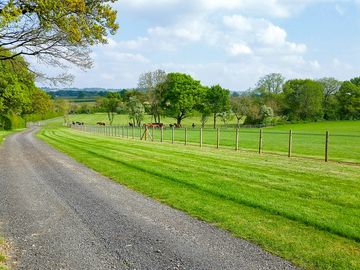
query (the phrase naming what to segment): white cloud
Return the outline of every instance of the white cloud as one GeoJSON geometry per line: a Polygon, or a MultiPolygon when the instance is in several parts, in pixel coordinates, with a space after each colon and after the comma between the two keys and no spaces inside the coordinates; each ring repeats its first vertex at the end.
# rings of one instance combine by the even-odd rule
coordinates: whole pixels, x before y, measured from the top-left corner
{"type": "Polygon", "coordinates": [[[243,55],[247,55],[252,54],[252,52],[251,48],[246,45],[247,44],[241,43],[231,43],[227,50],[230,54],[234,56],[243,55]]]}

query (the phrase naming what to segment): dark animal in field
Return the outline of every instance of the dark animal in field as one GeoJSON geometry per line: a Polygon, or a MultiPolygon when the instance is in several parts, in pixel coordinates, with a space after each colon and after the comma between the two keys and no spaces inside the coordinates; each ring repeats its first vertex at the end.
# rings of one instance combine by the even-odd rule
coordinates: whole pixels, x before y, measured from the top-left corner
{"type": "Polygon", "coordinates": [[[174,124],[169,124],[170,129],[171,128],[174,127],[174,124]]]}
{"type": "Polygon", "coordinates": [[[97,125],[103,126],[107,125],[103,122],[97,122],[97,125]]]}
{"type": "Polygon", "coordinates": [[[75,123],[76,122],[72,121],[72,125],[75,125],[75,123]]]}
{"type": "Polygon", "coordinates": [[[132,127],[134,126],[134,124],[130,122],[129,121],[129,126],[132,127]]]}
{"type": "Polygon", "coordinates": [[[196,124],[195,126],[195,123],[192,123],[192,128],[195,128],[196,124]]]}

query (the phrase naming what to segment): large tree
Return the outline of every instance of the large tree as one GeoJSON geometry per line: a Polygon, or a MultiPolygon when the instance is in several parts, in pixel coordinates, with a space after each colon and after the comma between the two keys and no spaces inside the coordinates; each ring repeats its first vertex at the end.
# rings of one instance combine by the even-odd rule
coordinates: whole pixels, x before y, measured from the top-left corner
{"type": "Polygon", "coordinates": [[[336,110],[337,112],[335,95],[339,90],[340,88],[342,83],[334,78],[329,78],[325,77],[318,80],[319,83],[321,83],[324,89],[324,99],[323,103],[324,111],[324,118],[328,120],[331,119],[335,119],[336,117],[336,110]]]}
{"type": "Polygon", "coordinates": [[[351,82],[344,82],[339,90],[336,95],[339,103],[339,108],[340,118],[343,119],[348,119],[355,120],[360,119],[360,86],[358,86],[351,82]]]}
{"type": "Polygon", "coordinates": [[[230,109],[230,91],[221,87],[220,85],[215,85],[207,89],[207,91],[205,97],[205,103],[209,110],[213,115],[213,127],[216,128],[216,122],[218,114],[221,113],[228,112],[230,109]]]}
{"type": "Polygon", "coordinates": [[[161,88],[162,96],[162,106],[166,115],[176,119],[178,125],[181,125],[181,121],[185,118],[191,115],[198,105],[200,101],[200,96],[203,89],[199,81],[193,79],[190,75],[178,73],[169,73],[167,76],[165,81],[158,86],[161,88]]]}
{"type": "Polygon", "coordinates": [[[283,84],[284,86],[285,78],[279,73],[271,73],[260,78],[256,86],[257,91],[262,94],[278,94],[282,92],[283,84]]]}
{"type": "Polygon", "coordinates": [[[166,72],[160,69],[153,72],[147,72],[140,75],[138,84],[138,88],[146,90],[147,95],[150,108],[149,109],[150,114],[153,115],[155,122],[160,123],[161,121],[161,112],[162,114],[161,106],[161,102],[162,94],[161,92],[162,88],[158,86],[166,80],[166,72]]]}
{"type": "Polygon", "coordinates": [[[252,105],[252,102],[251,97],[247,96],[232,96],[230,101],[231,105],[231,109],[235,116],[237,120],[237,127],[240,127],[240,123],[241,119],[242,119],[248,115],[252,105]]]}
{"type": "Polygon", "coordinates": [[[322,85],[318,82],[311,80],[308,79],[304,80],[290,80],[285,83],[284,88],[284,113],[292,120],[314,120],[319,119],[323,117],[323,107],[322,109],[324,94],[324,89],[322,85]]]}
{"type": "Polygon", "coordinates": [[[117,112],[117,110],[120,104],[121,98],[119,93],[115,93],[109,92],[105,97],[99,98],[97,102],[99,106],[100,107],[106,112],[108,116],[109,124],[112,125],[114,118],[117,112]]]}
{"type": "Polygon", "coordinates": [[[116,22],[116,12],[110,5],[117,0],[66,0],[62,1],[54,0],[4,0],[0,2],[0,61],[10,60],[22,55],[25,56],[36,56],[39,60],[48,64],[63,67],[67,62],[83,68],[87,68],[91,67],[91,60],[89,56],[89,46],[105,43],[107,42],[106,37],[109,32],[113,34],[117,30],[118,26],[116,22]],[[7,50],[13,51],[11,55],[7,54],[7,50]]]}

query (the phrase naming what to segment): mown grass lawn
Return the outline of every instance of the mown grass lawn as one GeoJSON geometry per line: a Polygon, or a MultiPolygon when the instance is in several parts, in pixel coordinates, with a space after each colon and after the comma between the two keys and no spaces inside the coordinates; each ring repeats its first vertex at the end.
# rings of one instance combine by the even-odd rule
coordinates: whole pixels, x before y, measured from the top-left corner
{"type": "Polygon", "coordinates": [[[233,152],[208,148],[201,149],[197,147],[154,143],[92,135],[64,128],[45,128],[37,135],[43,140],[88,166],[118,182],[198,218],[214,224],[231,232],[236,236],[252,241],[267,250],[307,269],[360,269],[360,167],[341,164],[299,159],[288,159],[284,157],[271,155],[260,155],[249,152],[233,152]]]}

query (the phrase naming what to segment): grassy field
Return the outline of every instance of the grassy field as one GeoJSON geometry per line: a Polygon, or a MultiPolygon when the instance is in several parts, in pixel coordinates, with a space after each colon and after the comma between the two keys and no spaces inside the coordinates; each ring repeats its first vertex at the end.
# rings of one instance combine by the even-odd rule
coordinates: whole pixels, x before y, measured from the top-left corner
{"type": "MultiPolygon", "coordinates": [[[[330,131],[329,156],[330,160],[352,162],[360,162],[360,121],[330,121],[326,122],[321,122],[300,124],[286,125],[264,128],[263,145],[263,151],[278,153],[287,156],[289,140],[289,130],[293,129],[293,139],[292,154],[295,156],[306,156],[320,159],[324,159],[325,151],[325,132],[330,131]]],[[[259,147],[259,129],[255,128],[240,128],[239,141],[240,148],[257,151],[259,147]]],[[[236,140],[236,133],[234,128],[221,128],[220,133],[220,147],[235,148],[236,140]]],[[[71,121],[79,121],[89,125],[96,124],[96,122],[106,122],[106,115],[102,114],[94,114],[92,115],[76,115],[70,117],[71,121]]],[[[198,145],[200,140],[200,133],[199,128],[192,129],[190,124],[199,118],[191,118],[186,121],[188,127],[187,138],[189,143],[198,145]]],[[[203,144],[211,146],[216,146],[217,131],[208,127],[203,130],[203,144]]],[[[175,129],[175,141],[184,143],[185,137],[185,129],[175,129]]],[[[116,116],[117,121],[114,125],[123,125],[127,126],[128,121],[127,116],[123,115],[116,116]]],[[[164,129],[164,141],[171,141],[172,133],[170,128],[164,129]]],[[[160,130],[155,130],[154,136],[156,141],[160,141],[160,130]]],[[[140,138],[140,130],[134,130],[135,138],[140,138]]],[[[59,119],[51,123],[57,125],[63,120],[59,119]]],[[[132,137],[132,130],[129,130],[130,137],[132,137]]],[[[125,128],[124,134],[126,137],[127,131],[125,128]]],[[[122,130],[119,134],[122,135],[122,130]]]]}
{"type": "Polygon", "coordinates": [[[164,144],[151,144],[146,142],[92,135],[65,128],[43,128],[38,135],[43,140],[97,171],[131,188],[196,217],[214,224],[231,232],[236,236],[252,241],[267,250],[307,269],[360,269],[360,179],[358,166],[299,159],[289,159],[274,155],[259,155],[254,153],[241,151],[236,154],[229,154],[228,150],[217,150],[209,148],[199,149],[199,147],[164,144]]]}

